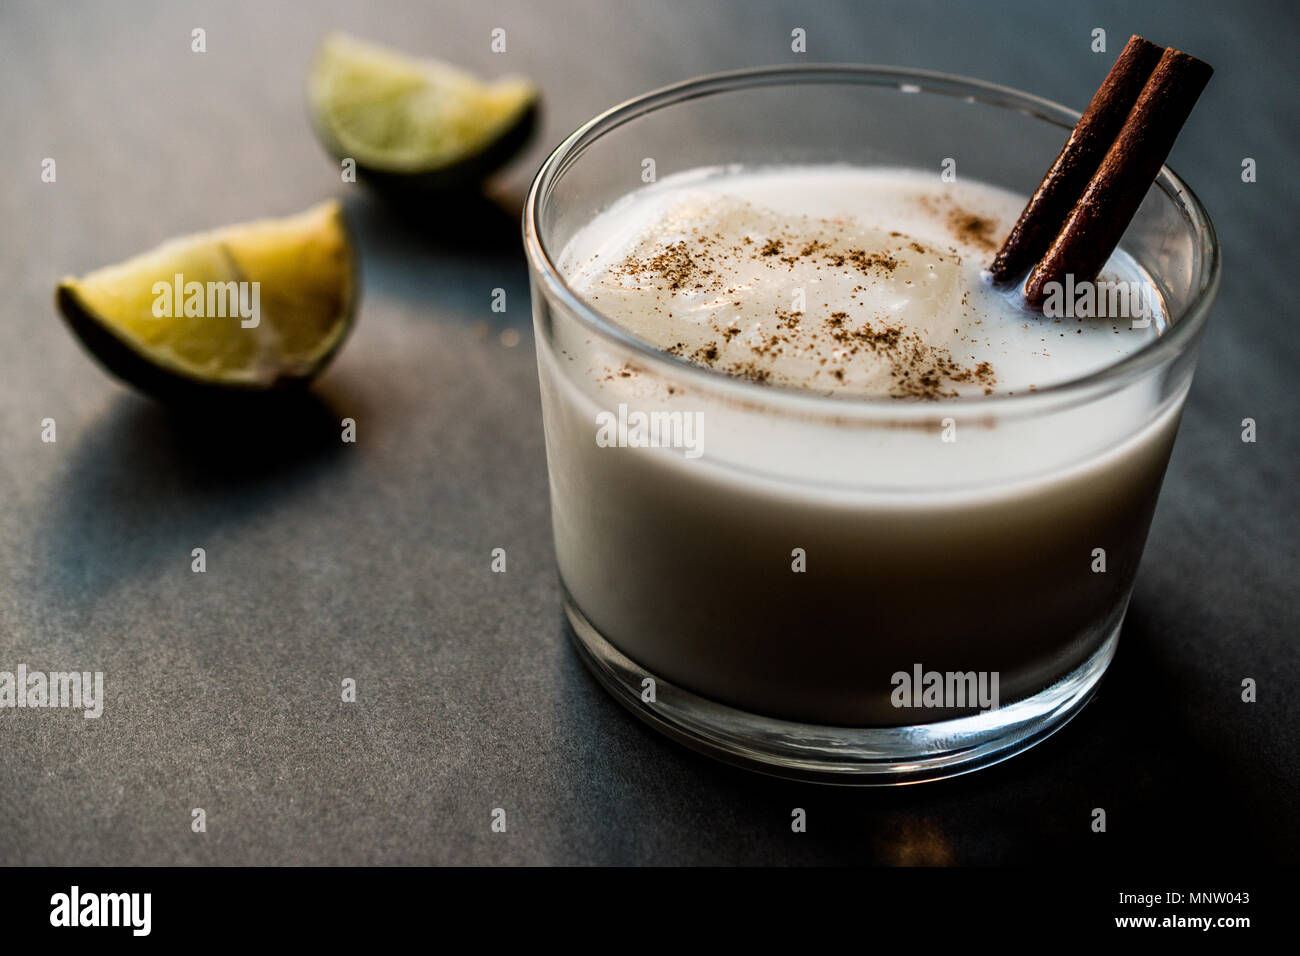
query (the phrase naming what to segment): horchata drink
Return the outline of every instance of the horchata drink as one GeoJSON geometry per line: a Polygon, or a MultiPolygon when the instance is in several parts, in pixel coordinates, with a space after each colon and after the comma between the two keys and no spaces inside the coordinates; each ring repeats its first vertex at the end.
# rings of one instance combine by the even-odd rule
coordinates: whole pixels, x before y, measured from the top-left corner
{"type": "MultiPolygon", "coordinates": [[[[1048,309],[1028,308],[1018,288],[992,285],[987,265],[1026,204],[1027,192],[906,162],[851,163],[827,147],[809,161],[681,164],[649,181],[615,181],[603,164],[599,124],[575,162],[540,177],[527,213],[557,562],[576,639],[599,678],[642,717],[702,750],[776,772],[876,782],[944,776],[1029,746],[1085,703],[1114,651],[1192,371],[1180,311],[1191,275],[1170,281],[1141,240],[1112,254],[1099,274],[1060,290],[1048,309]]],[[[731,102],[720,104],[722,128],[737,120],[731,102]]],[[[761,110],[762,86],[739,91],[761,110]]],[[[875,82],[851,72],[843,84],[875,82]]]]}
{"type": "MultiPolygon", "coordinates": [[[[589,621],[631,658],[680,686],[735,707],[811,723],[882,726],[917,722],[913,708],[900,706],[896,673],[987,673],[1002,702],[1024,697],[1082,664],[1118,624],[1173,439],[1176,410],[1154,418],[1109,453],[1037,473],[1050,444],[1070,447],[1084,431],[1108,431],[1125,408],[1112,403],[1088,409],[1026,443],[1022,434],[928,409],[936,420],[868,435],[846,422],[806,428],[795,481],[779,479],[766,422],[724,420],[687,384],[666,380],[619,356],[564,348],[547,360],[580,363],[593,388],[571,387],[568,374],[544,374],[547,426],[551,435],[557,556],[563,581],[589,621]],[[935,494],[933,484],[954,470],[970,481],[960,493],[935,494]]],[[[1164,323],[1153,290],[1131,263],[1116,262],[1114,278],[1144,291],[1142,317],[1043,320],[981,278],[982,263],[1024,205],[1024,197],[977,183],[942,184],[936,175],[904,170],[819,167],[686,173],[632,194],[593,220],[566,245],[558,264],[575,292],[629,332],[670,355],[744,380],[815,396],[909,401],[1026,393],[1096,371],[1141,348],[1164,323]]],[[[925,717],[954,717],[962,708],[935,705],[925,717]]]]}
{"type": "MultiPolygon", "coordinates": [[[[1164,320],[1151,282],[1122,253],[1097,285],[1105,293],[1089,305],[1061,291],[1061,314],[1046,320],[1023,306],[1018,290],[997,290],[983,276],[988,259],[1025,204],[1026,197],[966,179],[944,184],[937,175],[904,169],[834,166],[690,171],[627,195],[572,237],[560,255],[559,266],[575,291],[632,334],[669,354],[751,381],[829,396],[939,400],[967,395],[1015,394],[1074,379],[1112,364],[1156,337],[1164,320]]],[[[635,370],[612,370],[630,396],[636,393],[635,370]]]]}

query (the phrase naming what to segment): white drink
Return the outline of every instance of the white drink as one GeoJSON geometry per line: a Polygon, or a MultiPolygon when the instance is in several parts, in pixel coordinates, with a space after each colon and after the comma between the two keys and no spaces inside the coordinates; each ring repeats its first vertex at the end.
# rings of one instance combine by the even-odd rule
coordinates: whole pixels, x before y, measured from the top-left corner
{"type": "MultiPolygon", "coordinates": [[[[625,328],[663,350],[740,376],[827,394],[936,398],[970,394],[1013,394],[1080,377],[1115,362],[1156,335],[1161,322],[1100,321],[1046,320],[1021,308],[1017,296],[993,290],[980,273],[1023,206],[1023,198],[980,183],[939,183],[937,175],[912,171],[814,167],[728,174],[711,171],[674,177],[617,203],[576,235],[563,252],[561,265],[573,288],[625,328]]],[[[1113,264],[1110,279],[1144,280],[1122,257],[1113,264]]]]}
{"type": "Polygon", "coordinates": [[[559,258],[567,282],[595,309],[638,339],[689,362],[770,386],[741,393],[691,374],[673,375],[595,337],[570,335],[539,349],[558,561],[564,583],[591,624],[634,662],[698,694],[752,712],[807,722],[861,726],[906,725],[971,712],[901,710],[891,702],[891,675],[914,668],[998,672],[1003,703],[1037,692],[1087,659],[1120,624],[1177,424],[1179,401],[1160,405],[1150,384],[1123,388],[1080,407],[1034,416],[952,398],[1023,395],[1098,371],[1152,340],[1164,327],[1157,295],[1127,257],[1117,253],[1103,278],[1140,283],[1150,320],[1043,318],[989,287],[979,273],[1024,204],[1022,198],[975,182],[940,183],[937,175],[901,170],[805,167],[753,171],[703,171],[666,180],[625,197],[575,234],[559,258]],[[700,417],[702,450],[597,443],[597,423],[620,408],[700,417]],[[873,421],[858,398],[917,405],[907,428],[873,421]],[[786,393],[845,398],[843,418],[802,407],[786,393]]]}

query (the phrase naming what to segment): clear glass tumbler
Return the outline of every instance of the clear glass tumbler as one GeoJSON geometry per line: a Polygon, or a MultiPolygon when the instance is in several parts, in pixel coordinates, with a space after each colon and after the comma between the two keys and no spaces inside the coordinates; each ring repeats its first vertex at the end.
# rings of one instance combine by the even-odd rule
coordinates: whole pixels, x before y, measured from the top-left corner
{"type": "Polygon", "coordinates": [[[644,720],[688,745],[731,762],[783,776],[856,784],[904,783],[950,776],[1001,760],[1045,738],[1085,705],[1112,659],[1219,275],[1218,246],[1207,214],[1190,190],[1165,167],[1124,237],[1122,248],[1150,278],[1163,307],[1162,335],[1110,367],[1076,380],[1026,393],[925,402],[831,398],[741,381],[668,355],[636,339],[570,288],[557,263],[569,238],[611,203],[638,188],[650,158],[659,176],[704,167],[840,164],[939,169],[954,158],[959,175],[1030,194],[1078,115],[1044,99],[986,83],[921,71],[844,66],[750,69],[689,81],[618,106],[575,131],[547,160],[534,182],[524,213],[558,566],[576,647],[607,690],[644,720]],[[597,440],[602,420],[639,413],[696,417],[703,426],[701,448],[609,447],[597,440]],[[925,698],[936,676],[950,695],[925,698]]]}

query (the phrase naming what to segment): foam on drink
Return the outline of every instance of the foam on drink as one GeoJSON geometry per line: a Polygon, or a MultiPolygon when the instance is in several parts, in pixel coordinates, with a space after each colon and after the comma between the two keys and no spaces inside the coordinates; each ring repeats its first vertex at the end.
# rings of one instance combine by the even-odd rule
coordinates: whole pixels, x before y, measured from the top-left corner
{"type": "Polygon", "coordinates": [[[1128,318],[1052,318],[1032,313],[987,283],[981,271],[1025,201],[1003,190],[917,171],[824,166],[693,171],[639,190],[610,206],[572,236],[558,259],[567,283],[611,323],[683,360],[772,386],[746,392],[651,362],[553,307],[538,345],[557,559],[564,584],[590,624],[643,669],[703,696],[752,712],[815,723],[893,727],[959,714],[899,710],[891,699],[891,675],[919,664],[939,671],[996,671],[1004,702],[1038,692],[1097,652],[1122,620],[1184,397],[1140,376],[1079,402],[1046,396],[1000,403],[984,396],[1022,395],[1108,367],[1159,335],[1164,323],[1151,283],[1121,251],[1112,256],[1104,278],[1137,282],[1153,311],[1152,321],[1136,329],[1128,318]],[[672,447],[610,447],[596,440],[598,421],[622,409],[700,416],[703,455],[672,447]],[[808,404],[808,393],[846,400],[808,404]],[[1097,548],[1105,554],[1105,572],[1094,572],[1097,548]]]}
{"type": "MultiPolygon", "coordinates": [[[[941,183],[938,176],[910,170],[820,166],[749,171],[701,170],[668,178],[613,205],[571,239],[560,258],[573,288],[631,333],[674,355],[750,380],[838,395],[938,399],[974,394],[1012,394],[1079,377],[1113,363],[1151,340],[1163,326],[1157,297],[1144,295],[1137,329],[1128,315],[1047,318],[1023,308],[1017,296],[994,289],[982,272],[1023,205],[1022,197],[978,182],[941,183]]],[[[1148,289],[1135,265],[1118,253],[1100,280],[1148,289]]]]}

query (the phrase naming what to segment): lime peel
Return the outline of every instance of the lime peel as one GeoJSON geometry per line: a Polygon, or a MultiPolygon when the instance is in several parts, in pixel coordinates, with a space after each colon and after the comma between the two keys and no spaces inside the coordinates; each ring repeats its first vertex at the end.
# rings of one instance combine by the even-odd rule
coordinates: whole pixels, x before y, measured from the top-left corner
{"type": "Polygon", "coordinates": [[[318,374],[339,348],[353,322],[358,284],[354,259],[341,206],[332,200],[292,217],[251,222],[171,240],[146,253],[58,284],[57,302],[65,320],[90,351],[114,373],[146,391],[165,397],[221,391],[262,392],[303,383],[318,374]]]}
{"type": "MultiPolygon", "coordinates": [[[[381,174],[416,175],[447,170],[486,155],[521,126],[530,123],[538,101],[537,87],[524,77],[509,76],[485,83],[464,70],[435,59],[418,59],[337,32],[324,39],[309,78],[309,98],[315,126],[324,143],[337,158],[353,158],[361,169],[381,174]]],[[[509,158],[492,157],[495,166],[509,158]]]]}

